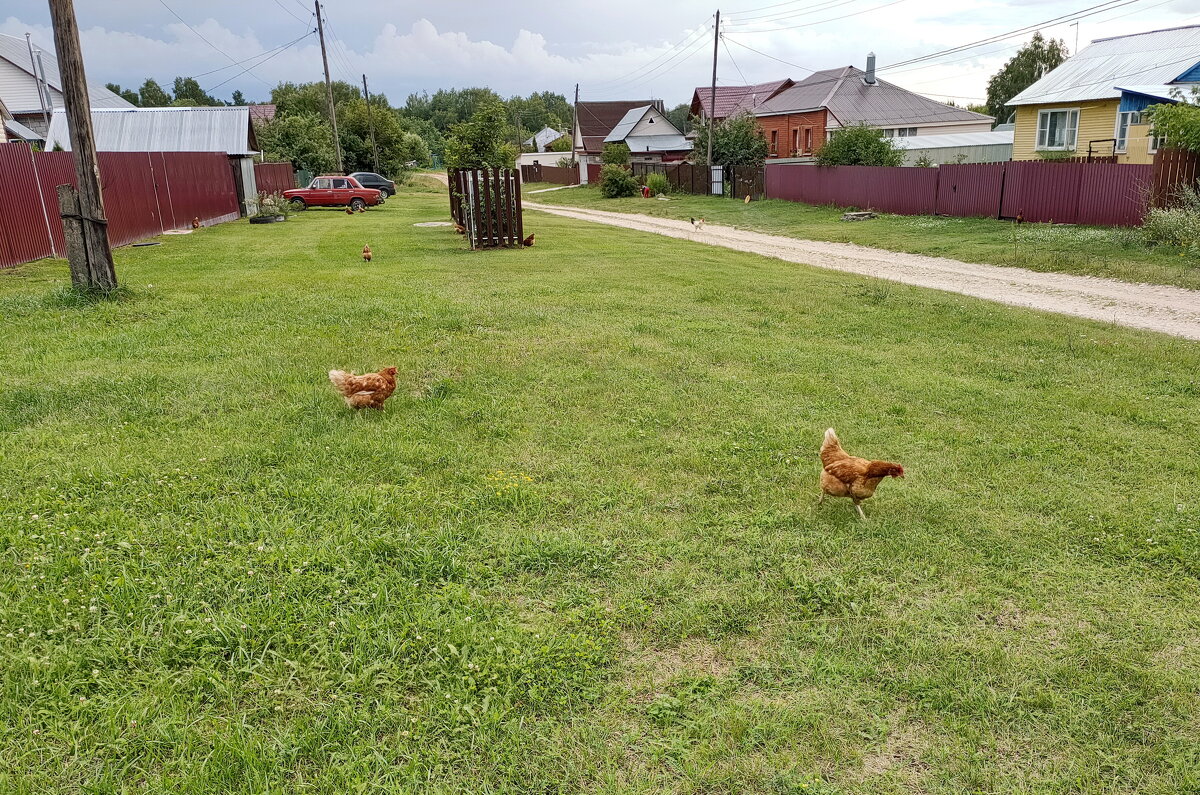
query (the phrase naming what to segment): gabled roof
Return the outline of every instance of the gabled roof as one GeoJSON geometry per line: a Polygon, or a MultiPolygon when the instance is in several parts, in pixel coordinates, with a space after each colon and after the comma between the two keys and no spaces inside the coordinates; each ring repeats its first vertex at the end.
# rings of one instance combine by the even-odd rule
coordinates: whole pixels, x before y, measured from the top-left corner
{"type": "Polygon", "coordinates": [[[276,105],[268,103],[248,104],[251,122],[270,122],[276,117],[276,105]]]}
{"type": "Polygon", "coordinates": [[[662,100],[640,100],[636,101],[579,102],[577,106],[577,122],[583,145],[583,152],[596,153],[602,151],[604,140],[629,111],[635,108],[651,105],[663,112],[662,100]]]}
{"type": "Polygon", "coordinates": [[[691,151],[694,147],[692,141],[688,140],[682,133],[666,134],[641,135],[625,137],[625,143],[629,146],[631,153],[691,151]]]}
{"type": "Polygon", "coordinates": [[[979,122],[992,121],[992,117],[947,105],[877,78],[875,84],[864,83],[865,72],[852,65],[837,69],[818,71],[759,106],[754,112],[756,117],[828,109],[835,121],[843,126],[862,124],[885,127],[954,122],[979,122]]]}
{"type": "Polygon", "coordinates": [[[649,113],[652,108],[651,104],[630,109],[604,139],[604,143],[623,141],[640,121],[649,113]]]}
{"type": "Polygon", "coordinates": [[[651,104],[629,110],[604,140],[605,143],[616,142],[625,142],[632,152],[690,151],[694,146],[670,121],[659,109],[651,104]],[[651,127],[647,124],[642,134],[632,134],[638,125],[649,116],[655,124],[653,132],[647,132],[651,127]]]}
{"type": "MultiPolygon", "coordinates": [[[[750,111],[788,87],[794,84],[794,80],[786,79],[751,85],[737,86],[716,86],[716,109],[715,118],[720,119],[728,118],[742,112],[750,111]]],[[[710,114],[712,99],[712,87],[696,87],[693,96],[690,111],[693,115],[703,115],[706,119],[710,114]]]]}
{"type": "Polygon", "coordinates": [[[562,137],[565,134],[547,126],[544,127],[524,142],[525,146],[535,146],[540,153],[546,146],[562,137]]]}
{"type": "Polygon", "coordinates": [[[1024,105],[1115,98],[1121,93],[1115,85],[1162,85],[1178,81],[1200,62],[1200,26],[1188,26],[1096,40],[1010,100],[1007,105],[1024,105]]]}
{"type": "Polygon", "coordinates": [[[957,133],[917,136],[899,137],[890,139],[897,148],[907,150],[962,147],[971,146],[1012,145],[1014,140],[1014,131],[1010,130],[970,133],[957,133]]]}
{"type": "MultiPolygon", "coordinates": [[[[113,109],[92,109],[92,118],[97,151],[151,152],[156,151],[222,152],[232,155],[256,154],[257,145],[251,124],[249,106],[216,106],[113,109]]],[[[46,139],[47,148],[52,149],[56,143],[64,149],[70,148],[65,112],[60,109],[54,112],[46,139]]]]}
{"type": "Polygon", "coordinates": [[[31,129],[12,119],[6,119],[3,123],[4,128],[15,138],[24,141],[31,142],[42,141],[43,137],[31,129]]]}
{"type": "MultiPolygon", "coordinates": [[[[0,34],[0,59],[7,61],[28,75],[30,82],[28,89],[15,92],[6,101],[12,113],[41,112],[34,81],[34,71],[30,59],[28,45],[24,39],[0,34]]],[[[109,107],[114,108],[131,108],[135,106],[98,83],[88,81],[89,99],[93,108],[109,107]]],[[[56,57],[53,51],[34,42],[34,47],[43,51],[42,60],[46,81],[53,91],[61,95],[61,78],[58,68],[56,57]]]]}

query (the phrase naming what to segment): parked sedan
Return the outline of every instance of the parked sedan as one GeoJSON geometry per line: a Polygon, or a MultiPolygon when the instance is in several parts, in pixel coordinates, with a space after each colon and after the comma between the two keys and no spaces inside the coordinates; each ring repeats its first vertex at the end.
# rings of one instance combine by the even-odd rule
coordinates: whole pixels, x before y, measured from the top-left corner
{"type": "Polygon", "coordinates": [[[348,176],[356,179],[359,183],[366,187],[379,189],[384,194],[385,198],[396,195],[396,187],[395,182],[373,172],[354,172],[348,176]]]}
{"type": "Polygon", "coordinates": [[[308,188],[291,189],[283,192],[283,196],[297,209],[322,206],[347,206],[356,211],[368,206],[374,206],[382,201],[383,195],[380,190],[363,186],[353,177],[334,175],[322,175],[314,178],[308,188]]]}

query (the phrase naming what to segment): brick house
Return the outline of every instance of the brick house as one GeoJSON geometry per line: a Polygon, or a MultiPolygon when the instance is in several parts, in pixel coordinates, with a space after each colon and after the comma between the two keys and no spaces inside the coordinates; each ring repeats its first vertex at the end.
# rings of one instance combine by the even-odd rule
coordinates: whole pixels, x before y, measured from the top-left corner
{"type": "MultiPolygon", "coordinates": [[[[718,122],[743,112],[751,112],[760,105],[795,84],[793,80],[785,78],[781,80],[745,86],[716,86],[715,120],[718,122]]],[[[712,103],[712,87],[696,87],[691,103],[690,110],[691,116],[707,121],[712,103]]]]}
{"type": "Polygon", "coordinates": [[[878,79],[874,73],[874,56],[870,55],[866,71],[850,66],[817,72],[785,89],[756,107],[753,112],[767,139],[770,158],[810,158],[838,128],[860,125],[879,127],[888,138],[963,133],[990,132],[994,117],[944,104],[878,79]]]}

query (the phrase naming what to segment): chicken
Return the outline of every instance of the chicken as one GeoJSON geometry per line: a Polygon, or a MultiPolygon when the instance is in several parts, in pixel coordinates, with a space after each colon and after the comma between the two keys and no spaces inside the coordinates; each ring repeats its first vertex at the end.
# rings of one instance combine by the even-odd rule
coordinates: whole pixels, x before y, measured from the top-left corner
{"type": "Polygon", "coordinates": [[[1023,210],[1019,210],[1016,216],[1015,220],[1017,224],[1023,224],[1024,221],[1023,210]]]}
{"type": "Polygon", "coordinates": [[[385,401],[392,395],[396,387],[397,367],[387,367],[377,373],[355,375],[351,372],[336,370],[329,371],[329,379],[342,395],[348,406],[356,409],[369,407],[381,410],[385,401]]]}
{"type": "Polygon", "coordinates": [[[366,205],[363,205],[359,206],[358,211],[360,213],[364,213],[368,210],[366,210],[366,205]]]}
{"type": "Polygon", "coordinates": [[[346,213],[350,215],[354,215],[354,210],[351,206],[347,206],[346,209],[346,213]]]}
{"type": "Polygon", "coordinates": [[[535,234],[532,233],[521,242],[524,247],[533,247],[535,242],[535,234]]]}
{"type": "Polygon", "coordinates": [[[369,245],[364,245],[362,252],[362,256],[363,260],[367,262],[371,262],[373,254],[371,249],[369,245]]]}
{"type": "Polygon", "coordinates": [[[873,496],[880,482],[886,477],[904,478],[905,474],[902,465],[893,462],[865,459],[849,455],[843,449],[834,429],[826,430],[820,450],[820,457],[823,467],[820,479],[821,494],[820,502],[824,502],[826,496],[851,498],[860,518],[865,521],[866,517],[861,506],[862,501],[873,496]]]}
{"type": "Polygon", "coordinates": [[[194,217],[191,224],[193,229],[197,229],[201,227],[201,223],[199,217],[194,217]]]}
{"type": "Polygon", "coordinates": [[[699,218],[691,217],[690,220],[693,226],[697,231],[702,230],[705,222],[704,218],[699,218]]]}
{"type": "Polygon", "coordinates": [[[456,222],[454,224],[454,228],[457,233],[461,235],[466,233],[466,227],[456,222]]]}

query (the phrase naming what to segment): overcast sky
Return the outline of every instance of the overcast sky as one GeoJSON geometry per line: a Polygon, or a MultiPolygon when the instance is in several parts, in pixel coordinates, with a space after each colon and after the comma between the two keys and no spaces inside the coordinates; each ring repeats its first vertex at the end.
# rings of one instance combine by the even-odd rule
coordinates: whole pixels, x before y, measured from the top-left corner
{"type": "MultiPolygon", "coordinates": [[[[551,89],[569,97],[578,81],[582,99],[663,98],[669,106],[690,100],[693,87],[707,84],[711,75],[713,9],[685,0],[527,0],[523,2],[496,0],[328,0],[325,7],[333,77],[358,82],[365,71],[374,91],[384,92],[398,106],[409,93],[485,84],[503,95],[551,89]]],[[[314,35],[270,54],[314,28],[313,6],[300,0],[76,0],[88,79],[136,87],[151,76],[167,87],[176,75],[196,75],[202,86],[223,99],[238,88],[251,100],[267,100],[270,87],[282,80],[307,81],[321,79],[320,52],[314,35]],[[269,53],[237,67],[231,63],[269,53]]],[[[882,67],[1096,7],[1096,0],[958,0],[954,3],[919,0],[737,0],[721,8],[725,41],[719,52],[719,85],[805,77],[810,70],[864,64],[867,51],[874,50],[882,67]]],[[[940,100],[983,101],[987,78],[1028,38],[1028,34],[881,73],[882,78],[940,100]]],[[[1200,22],[1200,0],[1114,0],[1080,22],[1077,35],[1082,48],[1090,39],[1200,22]]],[[[22,37],[27,30],[45,48],[53,44],[45,0],[0,0],[0,32],[22,37]]],[[[1042,26],[1044,35],[1063,38],[1073,52],[1078,28],[1061,23],[1042,26]]]]}

